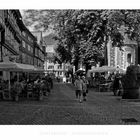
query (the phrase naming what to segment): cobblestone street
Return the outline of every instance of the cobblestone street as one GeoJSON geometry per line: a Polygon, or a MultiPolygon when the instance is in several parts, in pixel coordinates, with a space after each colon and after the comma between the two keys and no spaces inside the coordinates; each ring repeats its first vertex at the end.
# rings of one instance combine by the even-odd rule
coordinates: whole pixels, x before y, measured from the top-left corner
{"type": "Polygon", "coordinates": [[[54,88],[49,96],[50,97],[44,97],[46,98],[42,101],[29,100],[25,100],[17,102],[7,101],[1,101],[0,104],[0,124],[28,124],[41,125],[48,124],[52,125],[73,124],[97,125],[100,124],[140,124],[140,102],[134,102],[122,101],[119,97],[113,96],[113,93],[109,92],[95,92],[93,89],[89,91],[87,101],[82,103],[79,103],[75,98],[75,94],[73,86],[70,84],[55,83],[54,88]],[[121,120],[124,119],[130,119],[128,118],[133,118],[137,120],[137,122],[133,122],[126,123],[121,120]]]}

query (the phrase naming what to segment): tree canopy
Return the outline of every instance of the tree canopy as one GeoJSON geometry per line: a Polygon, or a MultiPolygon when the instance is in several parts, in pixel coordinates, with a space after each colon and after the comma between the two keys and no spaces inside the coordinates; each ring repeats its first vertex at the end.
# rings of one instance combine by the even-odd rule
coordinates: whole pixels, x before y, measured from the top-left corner
{"type": "Polygon", "coordinates": [[[124,44],[124,34],[127,34],[130,39],[135,40],[138,44],[140,37],[140,10],[27,10],[25,16],[25,24],[30,26],[33,24],[35,25],[35,29],[40,29],[46,30],[51,27],[55,32],[56,36],[55,39],[58,40],[58,45],[56,51],[58,54],[61,62],[68,62],[72,63],[77,67],[79,62],[86,63],[84,64],[89,64],[90,59],[91,60],[96,62],[101,61],[106,57],[106,48],[108,40],[111,39],[112,43],[112,46],[121,48],[124,44]]]}

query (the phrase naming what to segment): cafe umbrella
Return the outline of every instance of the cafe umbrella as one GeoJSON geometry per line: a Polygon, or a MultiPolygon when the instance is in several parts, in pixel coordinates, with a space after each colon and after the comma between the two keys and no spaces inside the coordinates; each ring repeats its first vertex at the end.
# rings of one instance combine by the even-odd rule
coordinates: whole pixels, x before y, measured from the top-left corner
{"type": "Polygon", "coordinates": [[[78,75],[85,75],[85,69],[79,68],[81,69],[78,69],[75,73],[78,75]]]}

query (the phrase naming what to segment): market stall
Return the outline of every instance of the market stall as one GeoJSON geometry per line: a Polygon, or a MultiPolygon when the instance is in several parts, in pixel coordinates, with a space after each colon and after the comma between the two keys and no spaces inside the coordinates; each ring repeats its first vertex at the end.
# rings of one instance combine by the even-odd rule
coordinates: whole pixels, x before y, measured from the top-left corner
{"type": "Polygon", "coordinates": [[[95,67],[87,72],[87,78],[88,76],[91,80],[94,73],[95,74],[94,83],[93,81],[94,85],[99,88],[99,91],[103,91],[101,90],[104,89],[108,91],[111,89],[113,79],[112,81],[112,79],[108,79],[108,75],[118,72],[120,73],[124,73],[126,72],[122,69],[117,67],[105,66],[101,66],[103,67],[95,67]],[[98,74],[98,78],[95,77],[97,76],[95,76],[96,74],[98,74]],[[106,77],[107,75],[107,79],[106,77]]]}
{"type": "Polygon", "coordinates": [[[87,76],[90,77],[92,73],[98,73],[96,72],[101,73],[108,72],[112,73],[115,72],[124,73],[126,72],[122,69],[117,67],[105,66],[101,66],[103,67],[94,67],[93,69],[89,70],[88,69],[87,76]]]}

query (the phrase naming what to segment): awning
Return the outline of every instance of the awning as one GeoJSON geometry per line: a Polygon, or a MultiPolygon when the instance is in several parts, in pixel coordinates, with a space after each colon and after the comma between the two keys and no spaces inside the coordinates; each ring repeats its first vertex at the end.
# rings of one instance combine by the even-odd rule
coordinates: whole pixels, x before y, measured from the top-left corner
{"type": "Polygon", "coordinates": [[[24,64],[13,62],[1,62],[0,65],[0,70],[4,71],[2,70],[9,71],[25,71],[29,72],[30,71],[34,71],[34,66],[32,65],[24,64]]]}
{"type": "Polygon", "coordinates": [[[41,73],[45,72],[44,71],[44,69],[38,67],[34,67],[34,72],[41,73]]]}
{"type": "Polygon", "coordinates": [[[93,73],[98,72],[100,73],[105,72],[113,72],[118,71],[123,72],[125,71],[120,68],[108,66],[103,66],[101,67],[96,67],[88,71],[91,73],[92,71],[93,73]]]}

